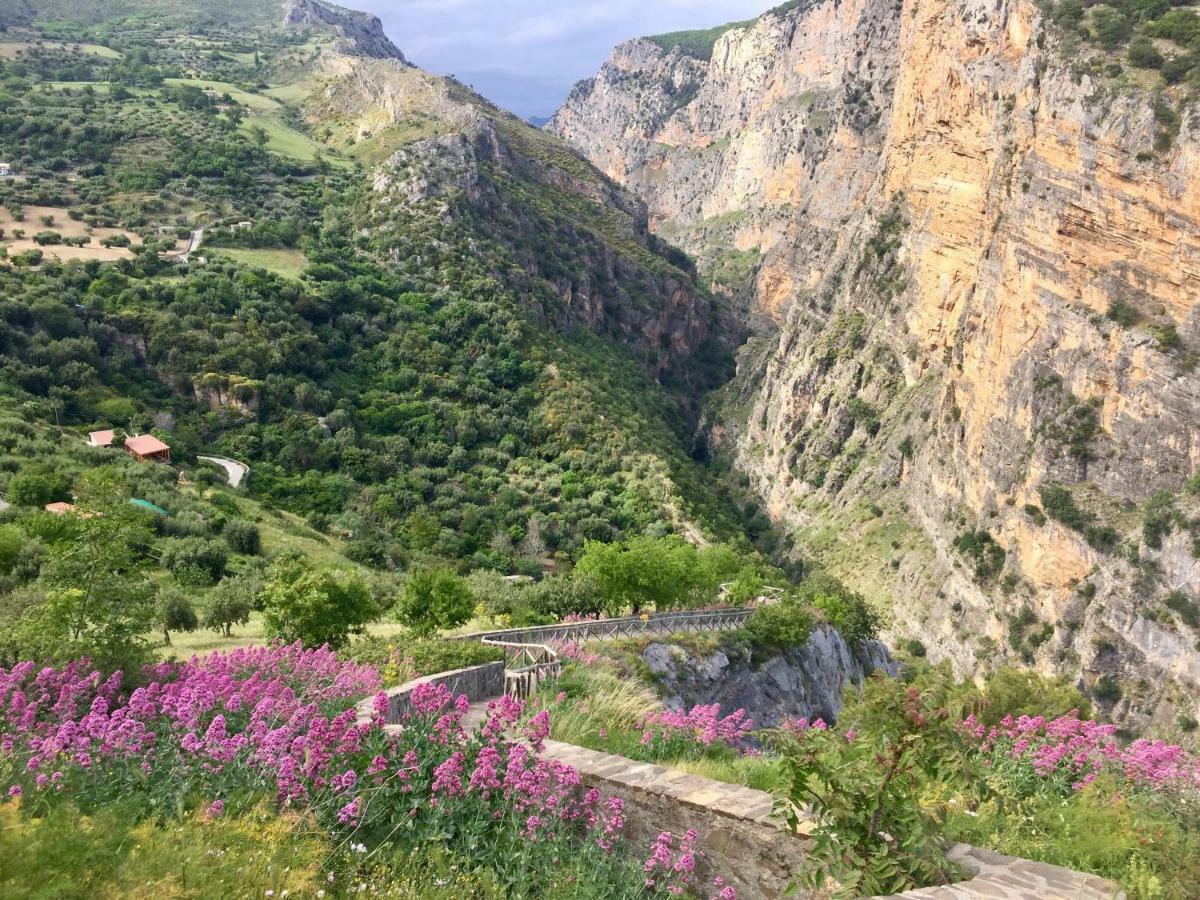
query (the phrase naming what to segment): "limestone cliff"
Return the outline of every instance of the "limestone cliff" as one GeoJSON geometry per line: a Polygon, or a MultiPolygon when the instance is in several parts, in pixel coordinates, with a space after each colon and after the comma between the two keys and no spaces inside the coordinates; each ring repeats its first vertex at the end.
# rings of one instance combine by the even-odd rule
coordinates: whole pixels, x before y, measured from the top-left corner
{"type": "Polygon", "coordinates": [[[977,672],[1009,659],[1072,675],[1130,725],[1170,729],[1178,712],[1195,715],[1200,689],[1196,603],[1200,585],[1198,498],[1181,488],[1200,466],[1200,146],[1194,122],[1185,115],[1173,141],[1156,141],[1155,104],[1178,102],[1169,89],[1154,100],[1133,76],[1104,77],[1104,65],[1081,59],[1026,0],[804,0],[722,33],[709,56],[647,39],[622,44],[595,78],[579,84],[549,126],[648,202],[653,228],[691,252],[714,287],[739,298],[759,334],[742,349],[737,379],[713,399],[709,439],[730,453],[805,554],[891,609],[893,636],[921,640],[932,658],[949,658],[961,674],[977,672]]]}

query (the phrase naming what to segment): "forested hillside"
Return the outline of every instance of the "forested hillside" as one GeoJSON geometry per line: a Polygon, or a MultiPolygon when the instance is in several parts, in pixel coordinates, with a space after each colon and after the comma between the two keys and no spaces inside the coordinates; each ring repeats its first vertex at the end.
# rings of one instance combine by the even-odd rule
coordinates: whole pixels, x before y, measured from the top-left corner
{"type": "MultiPolygon", "coordinates": [[[[719,312],[695,286],[687,262],[647,236],[643,209],[573,153],[459,86],[392,61],[355,57],[340,25],[271,27],[252,32],[168,17],[10,27],[0,43],[0,154],[16,175],[0,180],[3,238],[0,385],[11,413],[83,439],[90,429],[153,431],[170,444],[175,461],[189,463],[202,450],[248,462],[252,495],[347,539],[350,556],[377,569],[402,569],[412,557],[431,556],[503,572],[537,572],[578,552],[584,540],[679,529],[732,539],[755,514],[732,485],[689,457],[694,394],[722,376],[729,353],[709,336],[719,312]],[[201,249],[185,250],[201,229],[201,249]]],[[[1,479],[54,470],[54,459],[15,441],[1,479]]],[[[50,3],[45,18],[65,15],[50,3]]]]}

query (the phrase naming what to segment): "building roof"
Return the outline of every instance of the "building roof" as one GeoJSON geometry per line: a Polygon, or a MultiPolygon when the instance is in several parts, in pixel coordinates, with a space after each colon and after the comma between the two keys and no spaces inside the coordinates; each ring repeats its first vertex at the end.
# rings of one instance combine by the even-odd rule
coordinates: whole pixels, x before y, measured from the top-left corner
{"type": "Polygon", "coordinates": [[[74,505],[68,502],[59,501],[47,504],[44,507],[46,511],[59,515],[65,514],[74,510],[74,505]]]}
{"type": "Polygon", "coordinates": [[[147,434],[134,437],[127,437],[124,445],[127,450],[140,456],[145,456],[169,451],[169,446],[152,435],[147,434]]]}
{"type": "Polygon", "coordinates": [[[93,446],[106,447],[112,445],[115,435],[114,430],[101,430],[89,433],[89,441],[93,446]]]}

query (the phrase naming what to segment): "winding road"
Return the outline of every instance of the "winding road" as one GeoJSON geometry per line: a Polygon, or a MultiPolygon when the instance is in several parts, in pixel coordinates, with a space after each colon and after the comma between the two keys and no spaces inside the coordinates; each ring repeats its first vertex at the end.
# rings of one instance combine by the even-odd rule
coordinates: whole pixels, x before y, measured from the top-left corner
{"type": "Polygon", "coordinates": [[[236,489],[240,487],[248,472],[248,466],[232,459],[212,456],[198,456],[197,459],[215,464],[225,469],[229,486],[236,489]]]}

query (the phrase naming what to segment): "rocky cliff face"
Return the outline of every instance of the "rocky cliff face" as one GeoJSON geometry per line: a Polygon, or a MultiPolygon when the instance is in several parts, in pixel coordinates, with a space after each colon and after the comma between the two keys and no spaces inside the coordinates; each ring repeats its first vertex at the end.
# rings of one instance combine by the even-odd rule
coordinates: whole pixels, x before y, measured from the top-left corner
{"type": "Polygon", "coordinates": [[[738,377],[713,403],[710,440],[725,447],[805,553],[891,609],[893,635],[922,640],[932,658],[949,658],[964,675],[1010,660],[1074,675],[1130,726],[1168,728],[1180,710],[1195,715],[1200,686],[1195,607],[1200,571],[1196,496],[1180,489],[1200,466],[1200,147],[1187,115],[1171,146],[1154,148],[1157,126],[1151,98],[1129,78],[1113,81],[1071,55],[1029,1],[808,0],[721,35],[708,60],[643,39],[619,46],[596,78],[580,84],[549,126],[647,201],[653,228],[692,252],[714,285],[739,298],[759,333],[742,351],[738,377]]]}
{"type": "Polygon", "coordinates": [[[393,59],[407,64],[402,52],[385,36],[380,18],[359,12],[349,10],[317,0],[286,0],[284,4],[283,23],[285,27],[317,26],[334,30],[339,37],[344,51],[356,55],[381,59],[393,59]]]}
{"type": "Polygon", "coordinates": [[[641,654],[650,671],[659,679],[666,706],[675,709],[688,709],[698,704],[719,703],[723,710],[745,709],[757,728],[775,728],[786,719],[820,718],[833,723],[841,708],[843,691],[848,684],[860,685],[866,676],[877,670],[896,676],[898,669],[884,645],[873,641],[852,650],[836,630],[820,625],[804,645],[761,659],[745,645],[725,644],[708,654],[696,655],[673,643],[651,643],[641,654]]]}

